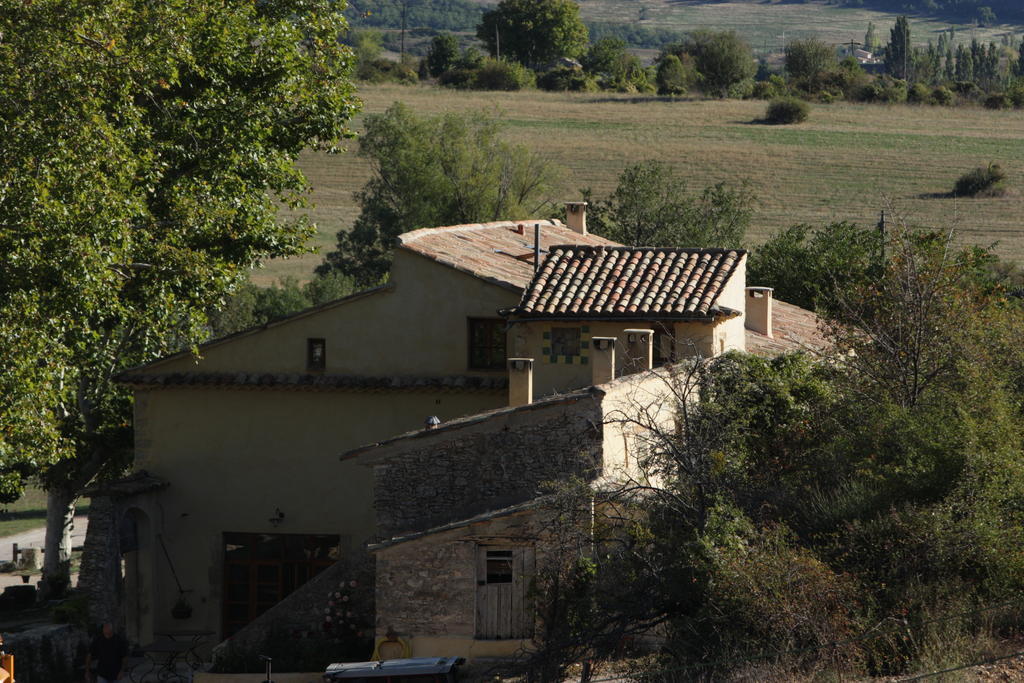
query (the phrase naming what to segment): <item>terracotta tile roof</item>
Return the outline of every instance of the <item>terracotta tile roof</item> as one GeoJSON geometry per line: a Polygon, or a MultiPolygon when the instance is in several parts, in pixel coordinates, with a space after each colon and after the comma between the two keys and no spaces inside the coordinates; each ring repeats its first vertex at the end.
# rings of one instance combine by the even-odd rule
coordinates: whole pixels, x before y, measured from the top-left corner
{"type": "Polygon", "coordinates": [[[176,372],[148,374],[137,373],[120,377],[119,381],[137,388],[163,388],[186,387],[249,389],[284,389],[314,391],[333,390],[368,391],[415,391],[419,390],[442,391],[501,391],[507,389],[508,381],[506,376],[389,376],[381,377],[350,375],[284,373],[259,373],[176,372]]]}
{"type": "Polygon", "coordinates": [[[420,229],[398,236],[398,247],[409,250],[436,261],[480,278],[507,287],[520,290],[526,287],[533,277],[534,226],[540,224],[541,259],[547,256],[553,246],[562,244],[603,245],[617,245],[613,242],[593,234],[583,235],[575,232],[558,221],[544,220],[526,220],[517,222],[509,221],[420,229]]]}
{"type": "Polygon", "coordinates": [[[514,314],[524,317],[631,317],[707,318],[714,315],[716,299],[745,252],[741,250],[562,245],[553,248],[529,286],[514,314]]]}
{"type": "Polygon", "coordinates": [[[776,299],[772,306],[772,320],[773,334],[772,338],[751,330],[746,329],[746,350],[753,354],[771,357],[790,352],[802,350],[813,352],[824,352],[829,344],[822,334],[818,316],[813,312],[776,299]]]}

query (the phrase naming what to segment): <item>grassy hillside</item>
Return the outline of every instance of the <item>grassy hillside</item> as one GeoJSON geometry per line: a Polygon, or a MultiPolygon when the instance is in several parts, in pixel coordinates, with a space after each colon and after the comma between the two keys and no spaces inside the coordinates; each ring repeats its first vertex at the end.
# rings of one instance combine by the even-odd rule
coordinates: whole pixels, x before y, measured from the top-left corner
{"type": "MultiPolygon", "coordinates": [[[[754,48],[756,52],[780,52],[786,41],[795,38],[815,37],[830,43],[862,41],[869,21],[875,23],[883,42],[888,41],[888,30],[894,23],[898,13],[836,6],[818,2],[771,3],[760,0],[735,0],[723,2],[702,2],[694,0],[646,0],[642,2],[622,2],[618,0],[585,0],[579,4],[585,21],[627,23],[685,31],[701,27],[738,31],[754,48]]],[[[912,40],[923,45],[930,39],[937,40],[937,32],[955,26],[961,39],[995,40],[1004,33],[1020,33],[1021,26],[1000,25],[984,28],[943,21],[930,17],[910,17],[912,40]]]]}
{"type": "MultiPolygon", "coordinates": [[[[673,163],[696,190],[714,181],[749,182],[760,199],[750,240],[756,242],[791,223],[848,220],[873,226],[881,210],[889,205],[916,223],[938,226],[956,225],[963,239],[986,244],[999,240],[999,253],[1024,261],[1021,212],[1024,181],[1024,111],[843,104],[815,106],[807,123],[792,127],[763,126],[751,122],[762,115],[766,104],[758,101],[676,101],[605,94],[483,93],[440,90],[428,87],[377,86],[362,89],[366,112],[379,112],[398,99],[423,112],[460,111],[498,108],[504,112],[510,138],[541,150],[565,169],[561,200],[577,199],[579,188],[592,186],[600,196],[610,190],[623,166],[649,157],[673,163]],[[936,195],[948,192],[961,172],[994,159],[1008,171],[1009,196],[996,199],[955,199],[936,195]]],[[[306,153],[301,165],[315,186],[313,215],[321,229],[315,245],[329,250],[337,230],[349,226],[358,212],[352,195],[368,178],[368,164],[354,154],[355,142],[348,153],[333,156],[306,153]]],[[[256,282],[266,283],[283,274],[305,278],[322,257],[314,255],[270,264],[253,275],[256,282]]]]}

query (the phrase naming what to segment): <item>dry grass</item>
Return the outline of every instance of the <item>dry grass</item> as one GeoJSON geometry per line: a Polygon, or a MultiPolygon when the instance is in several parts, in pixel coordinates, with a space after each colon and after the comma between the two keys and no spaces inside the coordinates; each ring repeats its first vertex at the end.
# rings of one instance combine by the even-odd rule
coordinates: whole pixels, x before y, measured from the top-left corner
{"type": "MultiPolygon", "coordinates": [[[[714,182],[748,183],[760,199],[749,240],[754,243],[793,223],[846,220],[873,226],[883,208],[892,207],[914,224],[942,227],[956,226],[963,240],[983,244],[999,241],[998,252],[1011,258],[1024,259],[1024,240],[1020,236],[1021,191],[1024,185],[1024,111],[842,104],[814,106],[807,122],[798,126],[768,126],[751,123],[764,114],[765,102],[682,100],[602,94],[458,92],[429,87],[378,86],[361,89],[365,112],[380,112],[397,99],[423,113],[496,109],[503,113],[509,138],[541,151],[566,170],[559,200],[579,198],[579,188],[592,187],[600,197],[614,187],[618,173],[628,164],[652,157],[672,163],[695,190],[714,182]],[[944,195],[964,171],[992,161],[1000,163],[1007,172],[1007,197],[957,200],[944,195]]],[[[313,215],[321,227],[315,246],[330,249],[336,230],[348,227],[359,211],[351,195],[366,181],[369,171],[366,161],[355,156],[355,144],[343,155],[306,154],[300,163],[315,187],[313,215]]],[[[321,257],[314,255],[271,264],[253,278],[262,284],[282,274],[305,278],[321,257]]]]}
{"type": "MultiPolygon", "coordinates": [[[[623,2],[619,0],[588,0],[581,3],[581,15],[588,21],[638,24],[642,26],[664,28],[684,32],[699,28],[736,31],[746,39],[757,52],[781,51],[786,39],[814,37],[835,44],[863,40],[869,21],[874,22],[883,42],[887,41],[889,28],[893,25],[898,14],[830,5],[823,2],[786,2],[758,0],[711,2],[692,0],[644,0],[640,2],[623,2]]],[[[937,33],[952,26],[957,29],[960,40],[969,40],[974,37],[987,42],[1007,33],[1019,33],[1020,26],[973,27],[922,17],[910,16],[912,39],[915,44],[925,45],[929,39],[937,41],[937,33]]]]}

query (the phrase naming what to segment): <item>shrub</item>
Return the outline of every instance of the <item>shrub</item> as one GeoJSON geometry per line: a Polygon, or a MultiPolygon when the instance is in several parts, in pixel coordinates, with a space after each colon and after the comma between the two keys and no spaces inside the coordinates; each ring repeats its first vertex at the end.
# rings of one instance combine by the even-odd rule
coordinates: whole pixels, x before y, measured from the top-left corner
{"type": "Polygon", "coordinates": [[[917,104],[929,104],[932,100],[932,91],[923,83],[915,83],[908,93],[908,101],[917,104]]]}
{"type": "Polygon", "coordinates": [[[533,86],[535,82],[535,76],[533,72],[520,64],[516,62],[487,58],[476,72],[472,84],[472,88],[480,90],[493,90],[516,91],[533,86]]]}
{"type": "Polygon", "coordinates": [[[418,82],[418,76],[417,71],[408,65],[381,58],[359,63],[357,71],[357,78],[361,81],[372,83],[379,83],[392,82],[406,84],[414,84],[418,82]]]}
{"type": "Polygon", "coordinates": [[[752,97],[754,92],[755,82],[751,79],[745,79],[729,86],[727,93],[727,97],[734,99],[748,99],[752,97]]]}
{"type": "Polygon", "coordinates": [[[950,89],[944,86],[937,86],[932,93],[932,101],[936,104],[944,106],[949,106],[955,103],[955,95],[950,89]]]}
{"type": "Polygon", "coordinates": [[[980,88],[972,81],[959,81],[954,83],[952,88],[961,98],[975,100],[982,94],[980,88]]]}
{"type": "Polygon", "coordinates": [[[784,79],[780,76],[776,74],[772,74],[766,80],[755,82],[752,97],[759,99],[771,100],[784,96],[787,92],[787,88],[784,79]]]}
{"type": "Polygon", "coordinates": [[[778,124],[793,124],[802,122],[806,120],[808,116],[810,107],[806,102],[794,97],[782,97],[771,101],[766,111],[765,120],[767,123],[778,124]]]}
{"type": "Polygon", "coordinates": [[[1024,82],[1019,82],[1019,81],[1013,85],[1006,91],[1006,95],[1014,107],[1024,107],[1024,82]]]}
{"type": "Polygon", "coordinates": [[[998,164],[991,163],[986,167],[978,167],[966,173],[959,178],[954,186],[953,193],[958,196],[989,196],[1000,196],[1006,192],[1002,184],[1005,177],[1005,173],[998,164]]]}
{"type": "Polygon", "coordinates": [[[888,76],[882,76],[874,81],[855,89],[851,94],[853,100],[864,102],[889,103],[898,103],[907,101],[907,86],[905,81],[894,79],[888,76]]]}
{"type": "Polygon", "coordinates": [[[471,87],[476,74],[476,70],[471,68],[462,67],[458,67],[445,72],[439,77],[438,82],[440,85],[447,86],[459,89],[467,89],[471,87]]]}
{"type": "Polygon", "coordinates": [[[557,68],[547,72],[537,78],[537,86],[542,89],[552,91],[593,92],[599,90],[596,81],[593,77],[578,69],[568,68],[557,68]]]}
{"type": "Polygon", "coordinates": [[[985,98],[983,103],[985,108],[995,110],[1012,108],[1013,104],[1009,97],[1002,93],[994,93],[985,98]]]}

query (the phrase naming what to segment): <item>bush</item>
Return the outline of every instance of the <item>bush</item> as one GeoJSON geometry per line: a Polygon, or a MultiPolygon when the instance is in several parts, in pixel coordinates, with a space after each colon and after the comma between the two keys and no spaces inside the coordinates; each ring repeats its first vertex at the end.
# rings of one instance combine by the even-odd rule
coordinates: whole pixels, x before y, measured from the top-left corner
{"type": "Polygon", "coordinates": [[[991,197],[1000,196],[1006,192],[1002,184],[1005,177],[1005,173],[998,164],[991,163],[986,167],[978,167],[966,173],[959,178],[954,186],[953,193],[958,196],[968,196],[972,197],[981,196],[991,197]]]}
{"type": "Polygon", "coordinates": [[[955,101],[955,95],[950,89],[944,86],[937,86],[932,93],[932,100],[934,104],[945,106],[951,106],[955,101]]]}
{"type": "Polygon", "coordinates": [[[357,71],[358,80],[371,83],[381,83],[390,82],[406,84],[414,84],[419,81],[417,71],[408,65],[381,58],[359,63],[357,71]]]}
{"type": "Polygon", "coordinates": [[[487,58],[475,73],[471,88],[479,90],[491,90],[516,91],[531,87],[535,84],[535,76],[533,72],[520,64],[516,62],[487,58]]]}
{"type": "Polygon", "coordinates": [[[445,72],[439,77],[438,82],[441,85],[461,89],[467,89],[471,87],[476,74],[476,70],[471,68],[462,67],[458,67],[445,72]]]}
{"type": "Polygon", "coordinates": [[[985,108],[995,110],[1004,109],[1008,109],[1012,107],[1013,103],[1007,95],[1000,93],[994,93],[985,98],[983,103],[985,108]]]}
{"type": "Polygon", "coordinates": [[[854,101],[881,103],[900,103],[907,101],[907,86],[905,81],[894,79],[888,76],[882,76],[874,81],[855,89],[851,94],[854,101]]]}
{"type": "Polygon", "coordinates": [[[808,104],[802,100],[794,97],[783,97],[771,101],[767,109],[764,121],[773,124],[793,124],[805,121],[808,117],[810,108],[808,104]]]}
{"type": "Polygon", "coordinates": [[[787,87],[783,78],[776,74],[772,74],[766,80],[755,82],[751,97],[758,99],[772,100],[786,95],[787,91],[787,87]]]}
{"type": "Polygon", "coordinates": [[[551,70],[538,77],[537,86],[543,90],[554,91],[591,92],[598,90],[597,82],[593,77],[578,69],[564,67],[551,70]]]}
{"type": "Polygon", "coordinates": [[[932,91],[923,83],[915,83],[908,93],[908,101],[917,104],[930,104],[932,101],[932,91]]]}
{"type": "Polygon", "coordinates": [[[1014,107],[1021,108],[1019,107],[1024,107],[1024,82],[1017,82],[1006,91],[1006,95],[1010,100],[1014,107]]]}

